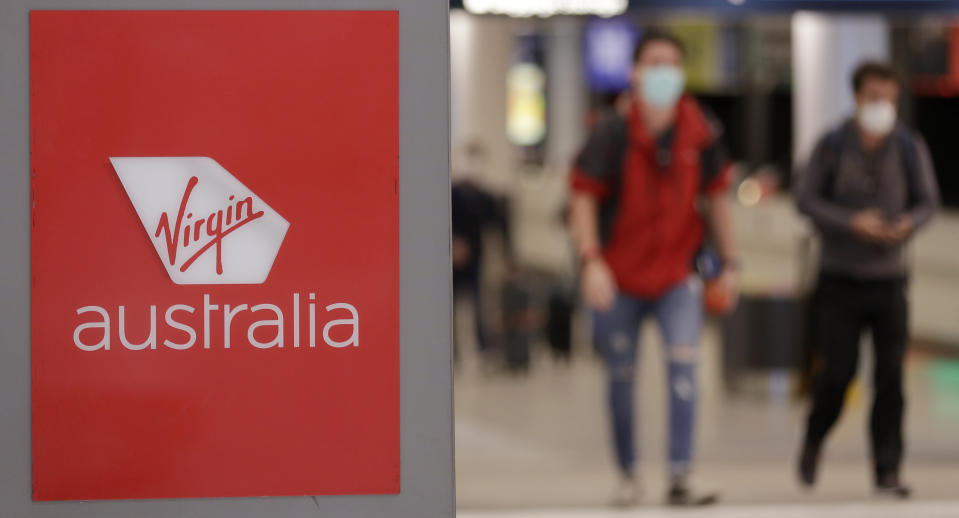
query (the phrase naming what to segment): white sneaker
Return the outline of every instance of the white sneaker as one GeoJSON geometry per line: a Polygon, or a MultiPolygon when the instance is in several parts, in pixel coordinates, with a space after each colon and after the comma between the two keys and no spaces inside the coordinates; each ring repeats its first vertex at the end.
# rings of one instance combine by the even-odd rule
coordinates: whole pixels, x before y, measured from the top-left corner
{"type": "Polygon", "coordinates": [[[614,490],[613,495],[610,500],[610,505],[616,507],[625,508],[634,507],[638,505],[640,501],[640,497],[641,493],[639,484],[635,477],[623,476],[617,484],[614,490]]]}

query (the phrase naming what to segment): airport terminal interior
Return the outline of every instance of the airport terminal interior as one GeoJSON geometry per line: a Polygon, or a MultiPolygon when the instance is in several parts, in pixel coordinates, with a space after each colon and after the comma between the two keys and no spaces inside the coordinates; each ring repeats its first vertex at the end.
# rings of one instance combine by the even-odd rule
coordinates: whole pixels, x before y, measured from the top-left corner
{"type": "Polygon", "coordinates": [[[478,275],[454,281],[456,494],[458,515],[467,518],[597,518],[609,516],[815,517],[959,517],[959,313],[959,172],[959,11],[911,8],[904,2],[870,2],[872,9],[857,9],[844,2],[815,2],[818,10],[796,10],[796,1],[777,9],[753,0],[702,2],[595,2],[595,13],[535,11],[547,2],[454,1],[450,16],[454,264],[457,217],[482,219],[482,253],[478,275]],[[699,359],[699,394],[693,487],[720,493],[719,504],[692,510],[666,507],[668,386],[661,335],[651,320],[642,326],[635,400],[639,503],[627,509],[610,506],[617,481],[607,406],[606,366],[593,344],[592,319],[579,291],[579,258],[568,228],[571,167],[593,124],[629,91],[634,45],[650,27],[671,32],[686,45],[686,88],[721,121],[734,170],[728,194],[739,255],[738,304],[733,314],[707,317],[699,359]],[[814,227],[797,212],[793,189],[817,139],[856,111],[850,80],[853,69],[865,59],[891,63],[901,84],[898,120],[920,133],[928,145],[942,199],[942,210],[908,245],[909,343],[905,361],[905,459],[901,477],[914,488],[911,500],[895,501],[874,496],[869,453],[869,416],[873,398],[871,336],[863,334],[858,373],[845,395],[845,411],[826,442],[817,486],[807,490],[798,483],[796,466],[809,405],[808,344],[804,315],[817,280],[819,242],[814,227]],[[488,202],[481,212],[455,194],[465,186],[488,202]]]}

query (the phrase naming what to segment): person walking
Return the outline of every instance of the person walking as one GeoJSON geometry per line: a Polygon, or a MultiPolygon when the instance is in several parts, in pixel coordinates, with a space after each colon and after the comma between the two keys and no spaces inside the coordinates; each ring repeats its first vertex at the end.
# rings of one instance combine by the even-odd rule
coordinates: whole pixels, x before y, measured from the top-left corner
{"type": "Polygon", "coordinates": [[[922,138],[896,121],[900,84],[893,70],[886,63],[866,62],[857,67],[851,80],[857,107],[856,114],[825,134],[814,149],[800,181],[797,196],[799,212],[810,217],[822,238],[816,331],[820,343],[822,366],[815,385],[798,467],[800,482],[806,486],[814,485],[825,438],[840,415],[848,386],[856,373],[862,331],[870,330],[875,358],[874,399],[870,420],[871,450],[876,493],[906,499],[911,490],[899,479],[903,450],[902,422],[904,410],[903,365],[908,336],[907,260],[905,250],[909,239],[932,218],[939,205],[939,195],[930,155],[922,138]]]}
{"type": "Polygon", "coordinates": [[[612,501],[620,506],[639,502],[634,441],[633,398],[639,328],[646,316],[654,317],[661,330],[667,358],[669,406],[669,505],[701,505],[715,503],[718,495],[692,492],[688,483],[692,464],[697,394],[697,364],[703,316],[703,282],[693,273],[694,258],[703,245],[708,221],[723,267],[717,283],[733,297],[738,265],[725,194],[730,180],[730,168],[721,137],[721,128],[684,89],[684,45],[670,33],[649,29],[636,45],[632,78],[634,92],[625,114],[614,110],[594,127],[575,161],[571,177],[570,223],[581,263],[581,292],[593,312],[596,344],[605,357],[609,388],[609,411],[617,464],[622,477],[612,501]]]}
{"type": "MultiPolygon", "coordinates": [[[[483,175],[487,173],[487,149],[481,143],[473,141],[465,146],[462,161],[454,171],[454,176],[451,186],[451,250],[454,296],[454,305],[467,296],[472,301],[473,331],[478,353],[484,368],[491,368],[493,347],[490,343],[483,311],[483,297],[484,285],[483,266],[486,256],[483,234],[487,228],[494,227],[501,232],[503,240],[503,251],[508,263],[510,258],[509,234],[505,203],[481,186],[480,181],[483,175]]],[[[463,333],[455,324],[458,319],[454,319],[454,356],[458,361],[463,333]]]]}

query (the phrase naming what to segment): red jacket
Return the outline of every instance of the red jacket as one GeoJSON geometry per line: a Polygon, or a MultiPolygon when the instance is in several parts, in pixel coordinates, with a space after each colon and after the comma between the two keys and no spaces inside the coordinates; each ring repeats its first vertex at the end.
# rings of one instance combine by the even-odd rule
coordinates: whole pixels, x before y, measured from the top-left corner
{"type": "Polygon", "coordinates": [[[692,96],[684,95],[679,101],[675,126],[656,140],[645,130],[638,105],[634,102],[627,117],[611,117],[596,126],[576,160],[572,175],[572,190],[596,197],[600,204],[604,256],[616,278],[619,288],[626,293],[643,298],[657,298],[688,277],[697,251],[703,243],[705,226],[698,207],[701,196],[720,193],[729,186],[730,168],[721,139],[721,127],[706,116],[692,96]]]}

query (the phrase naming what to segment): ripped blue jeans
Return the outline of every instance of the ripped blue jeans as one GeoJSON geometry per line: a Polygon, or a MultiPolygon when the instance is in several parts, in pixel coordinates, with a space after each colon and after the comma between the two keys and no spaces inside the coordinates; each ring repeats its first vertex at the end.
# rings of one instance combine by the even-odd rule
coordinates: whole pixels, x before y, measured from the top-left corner
{"type": "Polygon", "coordinates": [[[698,277],[691,276],[658,299],[647,300],[620,293],[611,311],[594,314],[594,337],[606,360],[609,382],[609,403],[616,457],[620,469],[630,476],[635,468],[636,457],[634,439],[634,407],[633,398],[639,330],[642,322],[649,314],[655,317],[662,335],[668,372],[669,414],[669,460],[671,477],[683,477],[689,472],[692,458],[697,387],[696,365],[703,320],[702,285],[698,277]]]}

